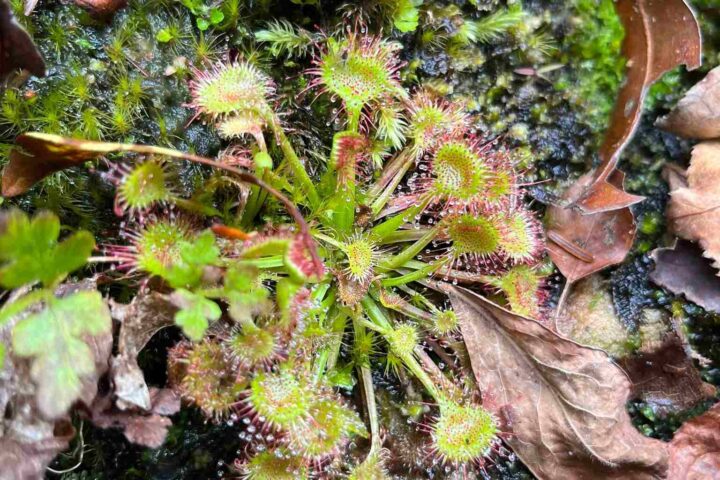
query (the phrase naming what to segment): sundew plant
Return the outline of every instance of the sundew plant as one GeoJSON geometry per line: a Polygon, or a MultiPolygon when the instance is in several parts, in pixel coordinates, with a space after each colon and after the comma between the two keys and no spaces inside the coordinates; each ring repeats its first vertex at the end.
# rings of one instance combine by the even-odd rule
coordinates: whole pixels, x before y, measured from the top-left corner
{"type": "MultiPolygon", "coordinates": [[[[375,393],[377,378],[385,377],[405,386],[396,397],[414,428],[425,436],[424,450],[415,468],[473,473],[483,468],[487,457],[501,446],[501,422],[484,408],[469,370],[460,366],[464,350],[457,316],[442,292],[444,284],[463,284],[481,291],[513,312],[535,318],[542,317],[543,288],[538,266],[544,248],[540,223],[524,201],[523,180],[501,138],[484,137],[462,104],[441,96],[429,86],[403,84],[400,45],[359,25],[345,25],[334,32],[309,33],[277,21],[256,35],[257,46],[306,63],[304,88],[292,102],[281,102],[283,81],[253,55],[234,52],[199,61],[189,68],[189,95],[185,102],[195,123],[204,123],[224,144],[218,157],[210,160],[161,148],[87,142],[74,145],[81,150],[131,151],[123,159],[113,154],[95,167],[115,190],[114,213],[123,219],[118,240],[99,245],[90,260],[99,268],[106,265],[106,281],[130,284],[139,297],[159,292],[174,306],[174,322],[186,337],[169,349],[167,366],[170,385],[183,401],[198,408],[211,422],[238,422],[245,427],[238,444],[237,474],[244,479],[323,478],[390,479],[385,467],[395,453],[383,447],[389,434],[375,393]],[[329,106],[311,112],[325,115],[329,133],[320,143],[303,142],[305,125],[293,124],[281,104],[310,109],[316,103],[329,106]],[[208,172],[190,188],[181,179],[180,160],[203,161],[208,172]],[[345,460],[350,450],[361,452],[352,463],[345,460]]],[[[30,219],[18,213],[8,218],[0,244],[11,243],[24,229],[41,238],[46,217],[30,219]]],[[[77,297],[55,298],[51,287],[34,300],[70,305],[77,297]]],[[[47,279],[50,287],[79,265],[75,262],[47,279]]],[[[86,258],[93,243],[85,237],[80,257],[86,258]]],[[[74,239],[57,245],[57,231],[48,237],[56,250],[74,239]]],[[[19,343],[29,357],[42,354],[19,343]]],[[[45,135],[45,141],[62,142],[61,137],[45,135]]],[[[12,263],[12,250],[0,258],[12,263]]]]}
{"type": "MultiPolygon", "coordinates": [[[[191,104],[200,118],[211,123],[230,146],[218,160],[244,166],[293,198],[310,224],[311,241],[276,217],[258,227],[258,220],[271,214],[268,198],[259,188],[246,191],[235,224],[213,226],[216,236],[184,226],[156,233],[177,220],[154,212],[133,234],[138,270],[166,278],[189,303],[175,318],[191,339],[173,348],[170,363],[179,392],[213,418],[247,418],[260,434],[251,440],[257,452],[238,464],[245,478],[271,478],[270,469],[312,471],[332,463],[355,437],[371,437],[367,460],[350,471],[351,478],[383,478],[382,429],[375,406],[371,369],[381,367],[418,381],[432,412],[419,426],[428,432],[428,452],[435,462],[462,468],[477,466],[498,442],[498,423],[464,387],[464,376],[446,373],[426,351],[428,339],[450,354],[446,346],[459,336],[457,318],[437,291],[439,282],[472,282],[502,296],[509,308],[524,315],[538,315],[540,282],[533,269],[543,249],[539,223],[523,202],[519,175],[499,143],[471,131],[472,120],[461,106],[419,87],[409,91],[399,82],[398,44],[354,30],[338,35],[322,35],[316,40],[308,88],[310,94],[330,97],[340,128],[328,143],[329,151],[316,151],[322,165],[312,175],[294,150],[280,112],[274,111],[274,79],[247,60],[224,61],[194,73],[191,104]],[[176,281],[174,271],[197,256],[207,256],[196,265],[216,265],[226,270],[222,287],[176,281]],[[354,409],[332,387],[361,384],[366,407],[354,409]],[[281,147],[278,160],[270,156],[268,143],[281,147]],[[307,244],[316,244],[320,262],[312,259],[307,244]],[[217,299],[229,306],[223,320],[217,299]]],[[[120,188],[123,205],[147,208],[150,195],[158,202],[168,202],[162,165],[156,158],[139,165],[125,175],[120,188]],[[158,172],[148,177],[150,165],[158,172]]]]}

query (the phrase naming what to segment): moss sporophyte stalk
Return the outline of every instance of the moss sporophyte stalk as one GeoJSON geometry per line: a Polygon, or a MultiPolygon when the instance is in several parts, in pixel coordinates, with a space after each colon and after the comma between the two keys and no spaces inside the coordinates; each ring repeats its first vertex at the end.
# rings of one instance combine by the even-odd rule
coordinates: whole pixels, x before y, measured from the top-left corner
{"type": "MultiPolygon", "coordinates": [[[[216,161],[206,164],[219,167],[183,183],[178,157],[161,150],[137,152],[108,168],[105,175],[116,186],[115,213],[122,218],[122,231],[94,262],[111,262],[117,279],[165,293],[177,310],[175,321],[188,338],[171,348],[168,358],[169,381],[182,398],[214,421],[240,421],[245,427],[243,453],[234,465],[242,479],[313,478],[333,465],[350,478],[389,478],[385,466],[394,453],[383,448],[384,438],[373,370],[393,372],[418,393],[403,399],[409,412],[428,404],[424,418],[415,418],[417,430],[428,429],[424,468],[442,467],[475,472],[499,442],[497,421],[471,392],[472,378],[454,365],[460,337],[458,317],[442,294],[431,287],[438,282],[466,282],[522,315],[540,317],[543,284],[536,270],[544,244],[539,223],[524,201],[522,181],[501,141],[482,137],[472,129],[473,119],[458,102],[439,96],[426,86],[404,87],[400,80],[400,45],[364,31],[364,27],[333,34],[308,34],[308,46],[287,53],[309,64],[307,90],[297,98],[338,128],[320,143],[298,141],[304,130],[283,108],[281,82],[252,57],[197,63],[186,71],[191,77],[186,104],[194,123],[205,122],[225,144],[216,161]],[[342,454],[366,445],[365,460],[342,466],[342,454]],[[365,406],[353,403],[341,392],[358,387],[365,406]],[[249,185],[232,176],[241,168],[259,180],[249,185]]],[[[126,102],[140,94],[128,79],[126,102]]]]}

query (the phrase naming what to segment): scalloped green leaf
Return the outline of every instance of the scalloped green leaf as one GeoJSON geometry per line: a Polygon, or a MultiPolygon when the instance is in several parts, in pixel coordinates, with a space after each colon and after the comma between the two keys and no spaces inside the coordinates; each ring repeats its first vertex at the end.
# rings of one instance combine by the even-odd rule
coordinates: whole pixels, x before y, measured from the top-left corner
{"type": "Polygon", "coordinates": [[[58,244],[60,225],[58,217],[49,212],[41,212],[31,219],[24,213],[18,210],[12,210],[6,214],[4,230],[0,236],[0,285],[6,288],[14,288],[38,281],[47,286],[62,280],[67,274],[83,266],[96,245],[93,237],[88,231],[79,231],[58,244]]]}
{"type": "Polygon", "coordinates": [[[55,418],[65,413],[81,394],[83,378],[91,377],[96,370],[93,352],[88,342],[88,338],[111,333],[112,324],[109,309],[99,292],[93,291],[81,291],[62,298],[56,298],[49,301],[46,308],[23,319],[13,328],[12,351],[15,356],[32,358],[31,376],[38,386],[37,397],[38,405],[43,414],[50,418],[55,418]]]}
{"type": "Polygon", "coordinates": [[[219,248],[217,247],[214,234],[209,230],[202,233],[192,242],[181,242],[180,247],[180,260],[160,275],[174,288],[191,288],[198,285],[201,282],[204,268],[209,265],[216,263],[219,258],[220,254],[219,248]]]}
{"type": "Polygon", "coordinates": [[[178,289],[173,294],[173,302],[182,308],[175,315],[175,323],[180,326],[187,337],[194,341],[198,341],[202,339],[210,323],[216,321],[220,318],[222,312],[219,306],[214,302],[198,294],[182,289],[178,289]]]}

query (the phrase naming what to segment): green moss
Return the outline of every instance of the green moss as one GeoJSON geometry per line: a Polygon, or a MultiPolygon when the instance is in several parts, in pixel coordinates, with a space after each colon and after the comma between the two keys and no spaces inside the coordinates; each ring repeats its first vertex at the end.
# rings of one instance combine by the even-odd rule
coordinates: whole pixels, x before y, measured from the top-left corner
{"type": "Polygon", "coordinates": [[[566,92],[574,102],[584,105],[588,122],[595,131],[605,130],[614,103],[614,99],[624,76],[625,59],[621,55],[621,47],[625,32],[621,22],[615,11],[613,0],[574,0],[572,13],[574,28],[564,41],[566,49],[563,59],[567,66],[567,71],[556,84],[557,88],[566,92]]]}

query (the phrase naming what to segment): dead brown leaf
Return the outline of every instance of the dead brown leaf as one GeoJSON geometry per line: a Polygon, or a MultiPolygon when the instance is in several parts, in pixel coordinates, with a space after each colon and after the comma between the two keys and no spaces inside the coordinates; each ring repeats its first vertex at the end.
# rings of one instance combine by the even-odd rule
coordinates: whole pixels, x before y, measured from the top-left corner
{"type": "Polygon", "coordinates": [[[604,352],[583,346],[559,336],[538,322],[518,316],[493,304],[471,291],[446,285],[446,290],[457,313],[476,379],[481,392],[491,395],[500,406],[495,408],[497,415],[508,417],[510,433],[506,442],[539,479],[646,479],[663,478],[667,470],[667,450],[662,442],[644,437],[632,425],[625,406],[630,394],[630,383],[623,373],[604,352]]]}
{"type": "Polygon", "coordinates": [[[154,334],[163,328],[174,324],[173,316],[176,310],[165,296],[153,292],[148,294],[139,294],[127,305],[111,302],[111,313],[114,319],[121,323],[118,345],[118,352],[111,362],[111,376],[114,385],[118,408],[122,410],[135,406],[145,410],[150,410],[151,402],[150,393],[141,370],[137,362],[137,356],[154,334]]]}
{"type": "Polygon", "coordinates": [[[179,412],[181,408],[181,399],[173,389],[167,388],[150,388],[151,408],[152,413],[165,416],[173,415],[179,412]]]}
{"type": "Polygon", "coordinates": [[[121,428],[128,441],[151,448],[157,448],[161,446],[165,439],[168,429],[172,424],[171,420],[167,417],[176,413],[180,410],[180,399],[171,389],[162,389],[152,388],[150,395],[152,405],[148,412],[130,411],[121,411],[113,407],[110,396],[98,397],[91,407],[90,412],[90,418],[95,425],[101,428],[121,428]]]}
{"type": "Polygon", "coordinates": [[[670,444],[669,450],[670,454],[670,472],[667,479],[678,480],[720,480],[720,403],[716,405],[702,415],[687,422],[676,432],[670,444]]]}
{"type": "Polygon", "coordinates": [[[667,116],[658,119],[656,125],[663,129],[680,136],[689,138],[705,140],[720,138],[720,67],[716,67],[708,73],[706,77],[690,89],[667,116]]]}
{"type": "MultiPolygon", "coordinates": [[[[611,265],[622,262],[632,246],[636,234],[635,221],[629,207],[608,211],[586,214],[571,205],[581,195],[585,189],[593,180],[592,174],[586,174],[570,187],[565,196],[569,206],[552,206],[548,209],[546,226],[547,236],[547,249],[552,260],[570,284],[611,265]]],[[[624,177],[623,172],[615,171],[610,180],[611,183],[621,190],[624,177]]]]}
{"type": "Polygon", "coordinates": [[[151,448],[157,448],[162,445],[166,437],[168,428],[173,425],[171,420],[163,416],[153,414],[149,416],[138,416],[130,417],[125,424],[124,433],[127,439],[131,442],[151,448]]]}
{"type": "Polygon", "coordinates": [[[60,141],[62,137],[50,136],[55,138],[40,138],[30,135],[19,135],[16,140],[16,145],[20,148],[14,148],[9,155],[9,162],[3,173],[2,184],[2,195],[8,197],[16,196],[25,192],[40,180],[54,173],[71,167],[80,165],[99,156],[114,151],[110,146],[100,151],[95,144],[100,142],[92,142],[86,145],[82,140],[67,139],[60,141]]]}
{"type": "Polygon", "coordinates": [[[75,432],[71,424],[67,419],[53,424],[29,424],[23,425],[24,431],[13,430],[0,437],[0,480],[34,480],[45,478],[46,469],[56,455],[68,448],[70,440],[74,437],[75,432]]]}
{"type": "Polygon", "coordinates": [[[586,277],[573,286],[562,309],[556,319],[556,331],[561,335],[583,345],[601,349],[614,358],[620,358],[629,353],[629,330],[616,313],[609,282],[598,274],[586,277]]]}
{"type": "Polygon", "coordinates": [[[39,77],[45,76],[45,63],[40,53],[29,35],[15,19],[8,0],[0,0],[0,80],[16,69],[24,69],[39,77]]]}
{"type": "Polygon", "coordinates": [[[698,145],[693,149],[691,163],[687,173],[687,187],[677,189],[672,191],[667,213],[672,228],[677,235],[685,239],[698,242],[704,250],[704,256],[711,259],[714,267],[720,268],[720,204],[720,142],[705,142],[698,145]]]}
{"type": "Polygon", "coordinates": [[[127,0],[75,0],[75,4],[88,10],[94,15],[100,17],[105,17],[111,15],[121,8],[127,5],[127,0]]]}
{"type": "Polygon", "coordinates": [[[694,366],[692,352],[674,323],[663,310],[644,309],[637,332],[630,331],[618,316],[614,306],[611,292],[606,280],[599,275],[591,275],[574,286],[557,321],[557,331],[562,335],[584,345],[601,349],[613,357],[626,372],[631,382],[632,397],[653,404],[658,414],[673,412],[689,408],[715,394],[715,388],[703,382],[698,369],[694,366]],[[639,344],[637,350],[631,346],[639,344]]]}
{"type": "Polygon", "coordinates": [[[581,177],[564,195],[562,204],[549,209],[548,250],[552,259],[570,283],[623,260],[632,244],[635,234],[635,225],[629,207],[644,198],[625,192],[622,186],[623,175],[615,170],[620,154],[633,135],[640,117],[647,89],[665,72],[684,63],[690,70],[701,65],[701,41],[699,27],[692,11],[684,0],[618,0],[615,5],[626,31],[622,52],[628,58],[626,80],[620,91],[604,142],[599,151],[601,165],[592,173],[581,177]]]}
{"type": "Polygon", "coordinates": [[[684,65],[691,70],[701,66],[701,36],[699,26],[692,10],[685,0],[617,0],[615,6],[626,32],[623,44],[623,54],[627,58],[626,79],[619,93],[609,126],[599,153],[602,163],[595,171],[593,180],[583,194],[576,201],[578,207],[586,214],[623,208],[638,202],[642,198],[626,193],[610,180],[623,149],[634,133],[641,115],[644,101],[648,88],[666,72],[680,65],[684,65]]]}
{"type": "Polygon", "coordinates": [[[689,300],[712,312],[720,313],[720,283],[719,272],[712,267],[710,260],[703,258],[701,249],[694,243],[683,240],[678,240],[673,248],[660,248],[652,251],[652,257],[655,262],[655,269],[650,275],[650,279],[657,284],[678,295],[682,294],[689,300]]]}
{"type": "Polygon", "coordinates": [[[636,354],[622,358],[619,363],[626,370],[632,381],[633,396],[646,402],[654,407],[655,411],[661,414],[679,411],[693,407],[702,401],[712,397],[717,393],[715,387],[702,381],[700,374],[687,352],[682,337],[673,330],[665,334],[660,345],[640,351],[636,354]]]}

